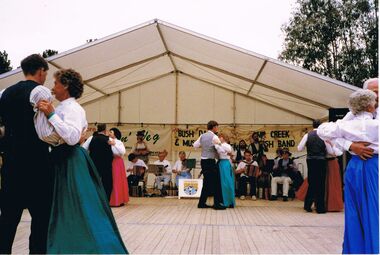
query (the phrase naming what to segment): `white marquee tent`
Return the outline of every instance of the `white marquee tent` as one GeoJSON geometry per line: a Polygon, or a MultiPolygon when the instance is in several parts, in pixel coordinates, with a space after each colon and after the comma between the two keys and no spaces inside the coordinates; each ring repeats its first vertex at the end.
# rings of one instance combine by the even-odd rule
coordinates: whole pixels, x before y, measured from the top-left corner
{"type": "MultiPolygon", "coordinates": [[[[357,88],[335,80],[210,38],[159,20],[154,20],[48,58],[50,69],[50,75],[45,85],[49,87],[53,85],[51,74],[58,68],[73,68],[82,74],[86,85],[84,94],[79,101],[85,108],[89,122],[167,124],[203,124],[212,118],[223,124],[310,124],[312,119],[320,119],[328,117],[328,108],[341,108],[346,106],[348,95],[357,88]]],[[[0,76],[0,89],[5,88],[24,78],[21,71],[17,69],[0,76]]]]}

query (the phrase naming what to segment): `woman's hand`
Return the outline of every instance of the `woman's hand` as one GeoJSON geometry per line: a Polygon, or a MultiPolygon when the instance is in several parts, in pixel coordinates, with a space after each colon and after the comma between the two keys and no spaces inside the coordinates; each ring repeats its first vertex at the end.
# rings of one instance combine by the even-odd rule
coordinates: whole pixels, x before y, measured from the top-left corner
{"type": "Polygon", "coordinates": [[[40,100],[37,104],[38,109],[41,111],[47,116],[52,113],[54,112],[54,107],[51,102],[50,102],[46,100],[40,100]]]}
{"type": "Polygon", "coordinates": [[[112,146],[116,144],[116,141],[114,139],[110,139],[108,142],[108,144],[112,146]]]}

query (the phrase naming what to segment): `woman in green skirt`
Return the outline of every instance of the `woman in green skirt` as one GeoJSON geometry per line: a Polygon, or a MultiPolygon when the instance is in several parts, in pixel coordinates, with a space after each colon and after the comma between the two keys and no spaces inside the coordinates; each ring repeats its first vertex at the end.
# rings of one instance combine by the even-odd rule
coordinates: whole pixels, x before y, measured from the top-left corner
{"type": "Polygon", "coordinates": [[[37,132],[42,139],[49,136],[48,130],[52,127],[59,136],[59,141],[56,141],[51,153],[54,166],[54,189],[47,244],[47,254],[121,254],[128,253],[120,235],[97,171],[92,161],[85,150],[78,145],[87,128],[87,123],[84,109],[75,101],[83,94],[83,82],[80,74],[71,69],[57,71],[54,75],[55,79],[53,93],[60,103],[55,109],[49,101],[43,100],[38,103],[38,109],[47,115],[49,127],[37,125],[37,132]]]}

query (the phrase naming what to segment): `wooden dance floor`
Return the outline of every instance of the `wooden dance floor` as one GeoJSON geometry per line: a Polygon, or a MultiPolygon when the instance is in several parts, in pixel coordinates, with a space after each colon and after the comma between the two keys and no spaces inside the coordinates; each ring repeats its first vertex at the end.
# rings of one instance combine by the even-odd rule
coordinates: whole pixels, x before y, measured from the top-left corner
{"type": "MultiPolygon", "coordinates": [[[[344,216],[343,212],[326,214],[306,213],[303,209],[303,202],[294,200],[289,202],[260,200],[254,201],[249,199],[242,201],[237,199],[237,208],[218,211],[211,209],[196,209],[197,200],[193,199],[161,198],[131,198],[130,203],[126,206],[113,209],[122,237],[130,253],[137,254],[224,254],[290,253],[305,254],[309,253],[330,254],[341,254],[344,226],[344,216]]],[[[19,226],[13,248],[13,253],[22,254],[28,253],[28,240],[30,224],[30,215],[25,210],[19,226]]]]}

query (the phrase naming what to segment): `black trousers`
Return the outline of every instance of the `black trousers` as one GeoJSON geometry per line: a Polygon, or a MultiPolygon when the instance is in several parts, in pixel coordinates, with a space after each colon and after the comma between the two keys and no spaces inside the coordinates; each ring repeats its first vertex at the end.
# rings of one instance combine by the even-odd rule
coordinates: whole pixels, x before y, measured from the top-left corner
{"type": "Polygon", "coordinates": [[[106,165],[108,166],[100,165],[100,166],[95,164],[96,167],[101,178],[102,183],[108,199],[109,201],[110,199],[113,188],[112,169],[112,165],[110,166],[106,165]]]}
{"type": "Polygon", "coordinates": [[[326,181],[327,161],[324,159],[307,159],[308,175],[308,182],[309,184],[308,189],[304,203],[304,209],[311,209],[312,203],[315,202],[317,210],[317,212],[325,212],[325,185],[326,181]]]}
{"type": "Polygon", "coordinates": [[[207,197],[210,196],[214,196],[214,206],[220,206],[223,202],[221,190],[220,175],[215,159],[201,159],[201,166],[204,177],[203,181],[203,185],[198,205],[202,206],[206,204],[207,197]]]}
{"type": "Polygon", "coordinates": [[[24,167],[31,173],[35,173],[35,176],[27,173],[27,170],[19,173],[12,163],[11,169],[4,165],[2,171],[2,186],[0,192],[0,254],[10,254],[17,229],[19,223],[24,209],[27,208],[31,216],[31,232],[29,238],[29,252],[32,254],[41,254],[46,253],[48,224],[51,211],[51,204],[52,182],[47,171],[45,175],[40,175],[38,169],[24,167]],[[17,174],[9,174],[5,172],[18,172],[17,174]]]}
{"type": "Polygon", "coordinates": [[[252,176],[241,176],[239,179],[239,188],[238,186],[239,193],[238,191],[239,196],[246,196],[247,194],[247,183],[250,183],[250,196],[256,196],[256,178],[252,176]]]}

